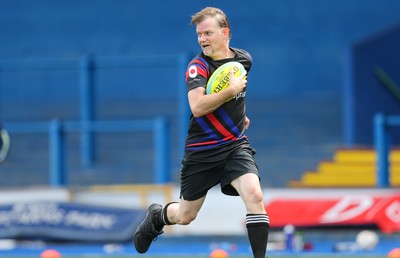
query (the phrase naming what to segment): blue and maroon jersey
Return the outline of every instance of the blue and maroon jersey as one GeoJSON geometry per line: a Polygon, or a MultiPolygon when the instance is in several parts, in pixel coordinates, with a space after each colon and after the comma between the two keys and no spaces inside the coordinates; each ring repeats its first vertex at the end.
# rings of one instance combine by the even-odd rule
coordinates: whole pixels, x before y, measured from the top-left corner
{"type": "MultiPolygon", "coordinates": [[[[225,153],[237,143],[246,142],[248,138],[244,135],[245,103],[246,87],[242,92],[238,93],[235,97],[225,103],[211,113],[196,118],[191,114],[185,149],[185,155],[192,158],[215,157],[211,159],[213,160],[226,158],[219,154],[225,153]]],[[[225,63],[232,61],[240,62],[249,73],[252,63],[252,58],[249,53],[241,49],[231,48],[236,53],[235,57],[221,60],[215,61],[201,53],[191,60],[186,71],[186,83],[188,91],[198,87],[206,87],[208,80],[216,69],[225,63]]]]}

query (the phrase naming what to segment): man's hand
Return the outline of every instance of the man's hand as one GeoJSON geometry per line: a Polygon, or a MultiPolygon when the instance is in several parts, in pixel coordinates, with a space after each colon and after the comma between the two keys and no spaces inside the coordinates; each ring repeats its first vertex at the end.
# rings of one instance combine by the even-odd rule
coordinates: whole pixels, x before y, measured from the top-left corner
{"type": "Polygon", "coordinates": [[[250,123],[250,119],[246,116],[245,115],[244,128],[246,131],[249,127],[250,123]]]}
{"type": "Polygon", "coordinates": [[[229,89],[233,90],[232,94],[234,96],[238,93],[243,91],[246,86],[247,82],[246,77],[247,72],[245,69],[244,71],[239,77],[235,77],[234,74],[234,70],[233,67],[230,71],[229,84],[229,89]]]}

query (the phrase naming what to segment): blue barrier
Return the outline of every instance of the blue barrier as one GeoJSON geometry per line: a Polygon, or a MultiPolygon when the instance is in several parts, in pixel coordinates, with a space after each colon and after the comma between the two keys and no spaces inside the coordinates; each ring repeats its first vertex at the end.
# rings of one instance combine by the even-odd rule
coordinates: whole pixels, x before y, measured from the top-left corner
{"type": "MultiPolygon", "coordinates": [[[[154,160],[155,183],[163,184],[171,182],[170,167],[169,161],[170,159],[170,137],[168,121],[165,117],[160,116],[153,119],[149,119],[125,121],[66,121],[62,122],[58,120],[54,120],[47,122],[38,122],[4,123],[10,133],[49,133],[49,184],[52,186],[63,186],[67,184],[66,175],[67,167],[65,163],[65,143],[66,133],[83,132],[90,134],[96,132],[153,132],[154,160]]],[[[81,159],[85,159],[85,153],[81,153],[81,159]]],[[[84,146],[80,151],[84,151],[84,146]]],[[[84,145],[85,141],[80,143],[84,145]]]]}
{"type": "Polygon", "coordinates": [[[374,119],[375,147],[377,155],[377,186],[383,188],[390,187],[389,177],[390,178],[389,170],[390,160],[389,162],[390,146],[390,135],[389,128],[395,126],[400,126],[400,116],[385,116],[381,113],[376,113],[374,119]]]}
{"type": "Polygon", "coordinates": [[[112,242],[126,242],[132,240],[133,233],[145,214],[145,210],[141,209],[132,209],[74,203],[50,201],[20,201],[9,204],[4,204],[0,205],[0,212],[2,215],[2,220],[0,220],[0,238],[37,239],[43,239],[57,241],[112,242]]]}

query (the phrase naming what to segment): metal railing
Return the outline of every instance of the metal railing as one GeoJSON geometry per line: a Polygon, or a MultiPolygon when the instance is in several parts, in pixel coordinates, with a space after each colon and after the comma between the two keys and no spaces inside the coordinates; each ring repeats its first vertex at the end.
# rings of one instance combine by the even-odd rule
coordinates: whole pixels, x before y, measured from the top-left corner
{"type": "MultiPolygon", "coordinates": [[[[78,69],[79,85],[80,119],[82,123],[94,120],[95,87],[94,74],[97,69],[134,68],[151,67],[161,67],[172,66],[177,68],[177,91],[179,106],[177,111],[179,118],[179,133],[178,138],[180,146],[184,146],[185,138],[188,125],[189,109],[187,101],[186,86],[183,76],[185,73],[189,54],[183,53],[178,55],[154,56],[139,56],[117,57],[94,57],[90,55],[84,55],[77,59],[43,59],[21,60],[0,60],[0,72],[15,71],[40,71],[65,70],[78,69]]],[[[86,133],[82,130],[82,152],[84,156],[83,161],[86,167],[90,167],[93,154],[91,152],[93,143],[90,134],[86,133]]],[[[180,154],[183,155],[183,148],[180,154]]]]}
{"type": "Polygon", "coordinates": [[[385,188],[390,186],[390,170],[389,172],[390,163],[389,156],[391,147],[391,142],[389,128],[395,126],[400,126],[400,116],[386,116],[381,113],[377,113],[374,118],[374,133],[375,147],[377,155],[377,187],[385,188]]]}
{"type": "Polygon", "coordinates": [[[80,134],[80,148],[81,166],[85,168],[92,167],[94,158],[93,137],[94,132],[150,131],[154,132],[154,147],[155,151],[154,166],[156,177],[156,183],[165,183],[170,181],[169,168],[169,156],[170,148],[168,123],[164,117],[159,117],[147,120],[112,121],[99,121],[94,118],[95,88],[94,72],[98,69],[106,69],[125,68],[162,67],[171,66],[177,68],[177,91],[179,106],[177,111],[179,119],[178,139],[180,146],[184,146],[189,110],[187,102],[186,87],[183,77],[188,61],[185,53],[177,55],[162,56],[96,57],[85,55],[75,59],[44,59],[22,60],[0,60],[0,73],[11,71],[31,71],[74,70],[78,70],[79,96],[79,121],[62,122],[57,120],[38,122],[18,123],[3,121],[7,129],[12,133],[24,132],[29,133],[49,133],[50,147],[50,184],[54,186],[66,184],[64,153],[64,133],[76,132],[80,134]]]}
{"type": "MultiPolygon", "coordinates": [[[[122,121],[65,121],[53,120],[48,122],[6,123],[5,126],[10,133],[48,133],[49,139],[49,185],[54,186],[63,186],[67,184],[67,165],[65,161],[65,141],[68,133],[76,133],[112,132],[116,133],[123,132],[153,132],[153,146],[154,152],[153,163],[153,167],[155,175],[155,182],[160,184],[169,183],[171,179],[170,162],[170,139],[168,120],[164,117],[157,117],[153,119],[122,121]]],[[[89,146],[81,148],[81,161],[83,166],[87,166],[84,163],[86,158],[84,150],[89,146]]]]}

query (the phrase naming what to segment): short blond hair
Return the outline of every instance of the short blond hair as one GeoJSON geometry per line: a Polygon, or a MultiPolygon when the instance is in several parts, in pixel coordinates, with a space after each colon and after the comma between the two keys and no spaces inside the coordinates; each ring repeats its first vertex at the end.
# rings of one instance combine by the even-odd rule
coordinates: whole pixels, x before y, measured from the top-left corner
{"type": "Polygon", "coordinates": [[[231,38],[231,34],[230,25],[228,19],[226,15],[221,9],[213,7],[206,7],[192,16],[191,23],[192,25],[196,25],[204,20],[209,17],[214,18],[218,23],[221,28],[228,28],[229,30],[229,38],[231,38]]]}

